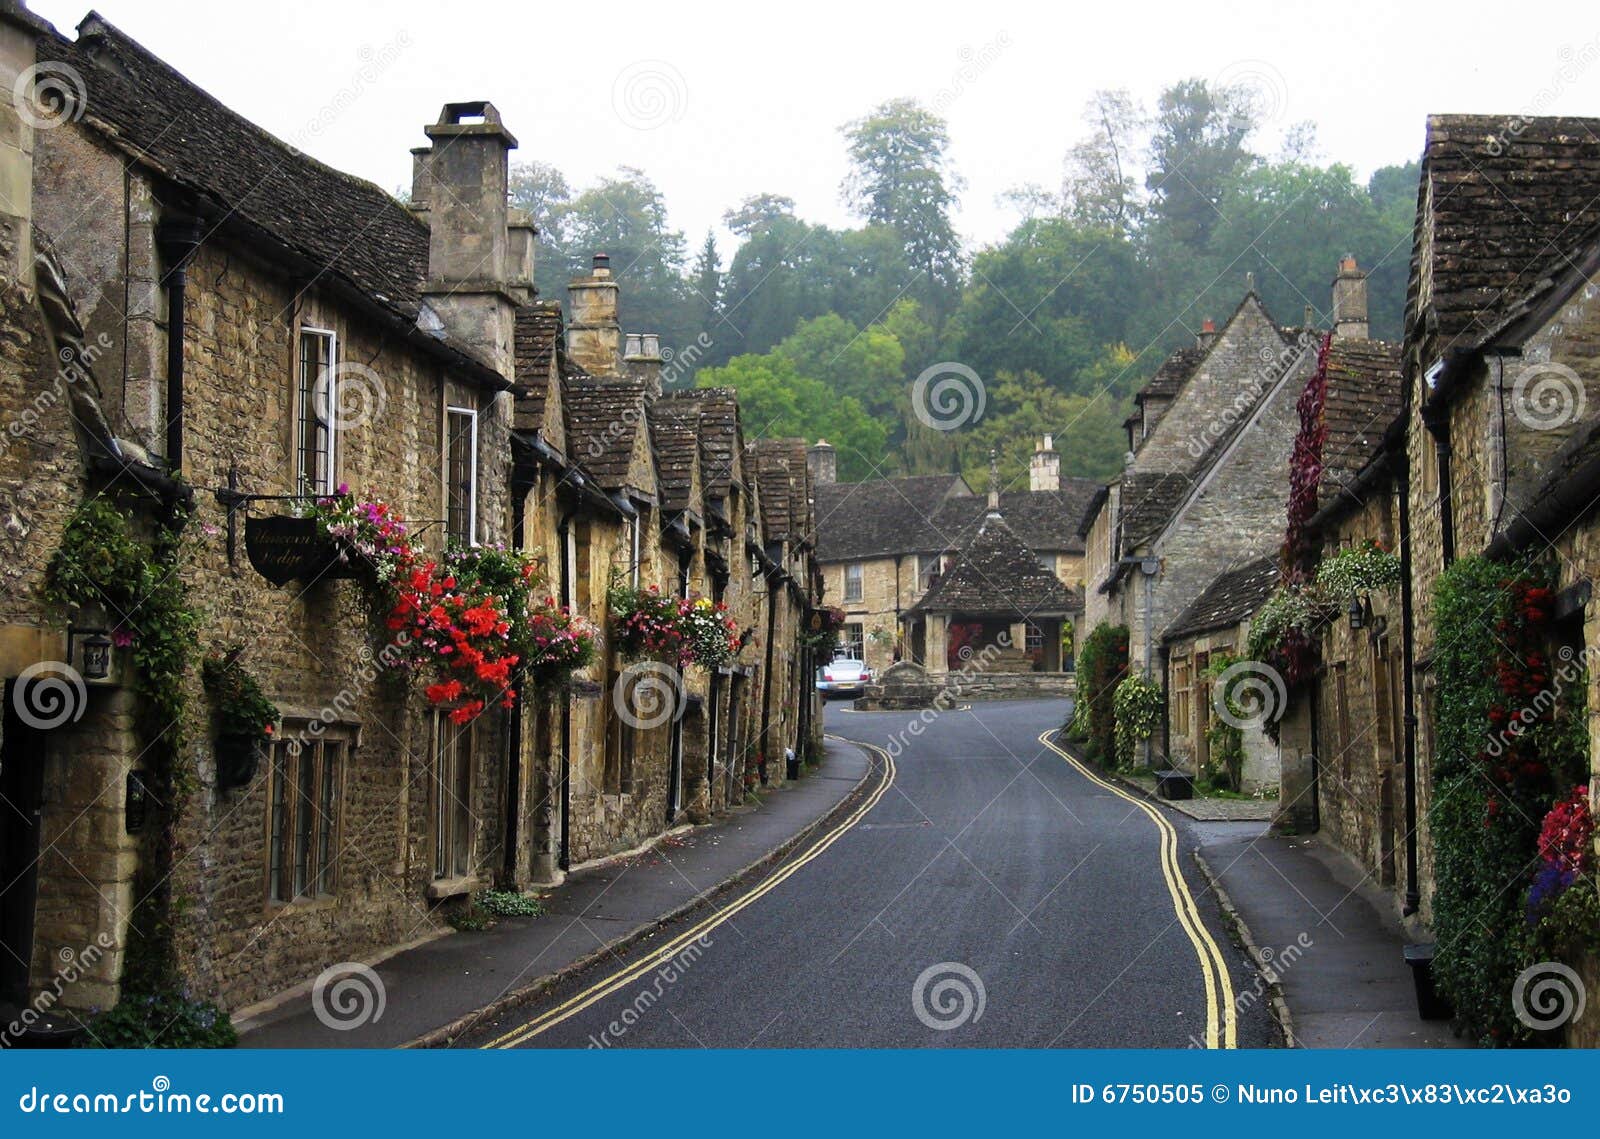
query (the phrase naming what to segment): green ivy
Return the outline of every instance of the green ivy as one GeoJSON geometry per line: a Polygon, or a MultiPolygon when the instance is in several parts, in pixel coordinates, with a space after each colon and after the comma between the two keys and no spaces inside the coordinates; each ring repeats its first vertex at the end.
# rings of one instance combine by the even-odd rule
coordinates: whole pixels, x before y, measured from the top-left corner
{"type": "Polygon", "coordinates": [[[1198,773],[1207,790],[1241,792],[1244,761],[1243,732],[1236,724],[1251,718],[1250,711],[1237,701],[1237,684],[1230,690],[1217,690],[1216,683],[1240,659],[1230,653],[1219,653],[1212,656],[1202,676],[1213,682],[1213,691],[1217,691],[1235,723],[1218,716],[1212,718],[1206,732],[1209,747],[1206,769],[1198,773]]]}
{"type": "Polygon", "coordinates": [[[156,824],[146,838],[135,895],[139,899],[129,917],[129,943],[123,977],[124,1000],[168,1000],[179,983],[174,940],[175,901],[171,878],[179,818],[198,781],[187,759],[188,677],[198,650],[199,613],[189,604],[186,587],[178,573],[182,556],[181,535],[186,516],[177,510],[155,525],[149,538],[139,536],[132,516],[103,496],[81,503],[66,527],[61,543],[45,569],[45,600],[68,615],[85,606],[98,606],[110,616],[113,636],[131,655],[141,761],[156,824]]]}
{"type": "Polygon", "coordinates": [[[1102,623],[1089,632],[1077,657],[1076,678],[1077,692],[1070,735],[1083,742],[1091,758],[1101,762],[1109,762],[1115,754],[1115,720],[1114,697],[1117,686],[1127,674],[1129,637],[1127,627],[1102,623]]]}
{"type": "Polygon", "coordinates": [[[1137,745],[1151,737],[1160,721],[1163,704],[1162,689],[1143,675],[1129,674],[1116,686],[1113,699],[1115,748],[1118,765],[1124,769],[1133,768],[1137,745]]]}
{"type": "Polygon", "coordinates": [[[1512,567],[1471,556],[1454,562],[1435,583],[1432,620],[1439,635],[1432,663],[1437,685],[1433,709],[1435,748],[1431,770],[1432,798],[1428,819],[1435,853],[1434,929],[1440,948],[1432,969],[1440,991],[1452,1001],[1461,1024],[1487,1043],[1506,1044],[1526,1039],[1528,1031],[1515,1016],[1510,995],[1519,972],[1535,960],[1535,935],[1525,910],[1541,822],[1554,798],[1553,774],[1575,764],[1564,750],[1577,745],[1586,757],[1588,744],[1572,731],[1570,720],[1581,708],[1551,706],[1547,698],[1552,689],[1547,658],[1552,596],[1546,569],[1527,566],[1512,567]],[[1537,721],[1525,732],[1506,729],[1528,709],[1537,709],[1537,721]]]}

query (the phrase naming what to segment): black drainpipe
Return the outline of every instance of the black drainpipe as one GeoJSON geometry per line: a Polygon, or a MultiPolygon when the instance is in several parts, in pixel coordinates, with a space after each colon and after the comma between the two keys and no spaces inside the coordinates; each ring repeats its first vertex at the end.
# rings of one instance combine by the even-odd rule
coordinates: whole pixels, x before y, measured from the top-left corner
{"type": "Polygon", "coordinates": [[[178,474],[183,470],[184,412],[184,345],[187,271],[189,263],[201,243],[202,229],[198,219],[179,215],[164,221],[158,230],[158,245],[168,268],[164,280],[168,295],[165,459],[169,473],[178,474]]]}
{"type": "MultiPolygon", "coordinates": [[[[571,693],[562,696],[561,711],[561,728],[560,792],[561,814],[559,830],[558,868],[564,871],[570,869],[570,757],[572,741],[571,693]]],[[[574,507],[558,520],[557,526],[560,548],[560,595],[564,604],[572,594],[570,563],[571,522],[578,508],[574,507]]]]}
{"type": "MultiPolygon", "coordinates": [[[[1420,892],[1418,878],[1417,819],[1418,811],[1417,732],[1418,720],[1415,700],[1413,578],[1409,497],[1410,481],[1408,459],[1403,443],[1397,462],[1399,495],[1400,552],[1402,573],[1401,591],[1403,694],[1406,858],[1404,916],[1414,915],[1420,909],[1420,892]]],[[[1444,533],[1448,542],[1449,529],[1447,524],[1444,533]]]]}

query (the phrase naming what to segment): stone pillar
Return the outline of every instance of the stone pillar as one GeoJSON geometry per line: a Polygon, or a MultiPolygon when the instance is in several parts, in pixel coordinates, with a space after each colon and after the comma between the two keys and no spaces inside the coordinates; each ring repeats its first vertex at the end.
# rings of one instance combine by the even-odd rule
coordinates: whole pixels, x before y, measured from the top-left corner
{"type": "Polygon", "coordinates": [[[926,658],[923,664],[929,673],[945,673],[948,669],[948,617],[943,614],[928,614],[926,618],[926,658]]]}
{"type": "Polygon", "coordinates": [[[1060,453],[1053,448],[1053,435],[1045,434],[1030,460],[1030,489],[1035,492],[1060,490],[1060,453]]]}
{"type": "Polygon", "coordinates": [[[1300,833],[1310,833],[1316,817],[1315,790],[1315,758],[1313,753],[1311,724],[1316,696],[1315,687],[1308,685],[1295,690],[1291,695],[1288,708],[1279,723],[1280,791],[1278,810],[1273,825],[1300,833]]]}

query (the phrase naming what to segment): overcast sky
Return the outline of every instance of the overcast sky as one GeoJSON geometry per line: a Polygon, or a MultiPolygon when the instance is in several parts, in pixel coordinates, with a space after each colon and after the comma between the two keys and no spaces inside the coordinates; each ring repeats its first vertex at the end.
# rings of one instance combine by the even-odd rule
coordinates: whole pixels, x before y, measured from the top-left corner
{"type": "MultiPolygon", "coordinates": [[[[838,126],[889,97],[915,95],[949,118],[954,163],[967,182],[957,222],[970,244],[999,239],[1017,216],[996,197],[1023,182],[1058,186],[1063,154],[1082,132],[1081,106],[1098,87],[1126,87],[1150,106],[1163,86],[1186,75],[1251,83],[1270,114],[1263,144],[1272,152],[1288,124],[1314,119],[1323,156],[1349,163],[1360,172],[1417,156],[1428,112],[1600,114],[1600,8],[1593,4],[1232,3],[1210,7],[1158,2],[1096,4],[918,3],[719,4],[570,0],[550,4],[416,1],[180,4],[161,0],[98,0],[98,11],[229,106],[324,161],[392,188],[409,183],[409,152],[444,102],[488,98],[520,141],[519,156],[553,162],[577,188],[623,164],[647,170],[666,194],[672,221],[694,244],[727,208],[753,192],[786,193],[809,220],[849,224],[837,192],[845,168],[838,126]]],[[[68,35],[88,9],[70,0],[31,0],[30,6],[68,35]]]]}

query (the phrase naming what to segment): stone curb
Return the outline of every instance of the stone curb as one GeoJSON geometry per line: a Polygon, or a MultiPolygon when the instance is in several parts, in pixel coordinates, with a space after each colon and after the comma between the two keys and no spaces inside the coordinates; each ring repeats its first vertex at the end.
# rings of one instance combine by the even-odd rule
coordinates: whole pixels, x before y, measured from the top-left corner
{"type": "MultiPolygon", "coordinates": [[[[433,1048],[447,1045],[485,1020],[502,1014],[534,1000],[560,982],[636,945],[775,864],[822,828],[849,813],[862,796],[863,790],[879,773],[869,765],[869,769],[838,803],[798,832],[735,873],[664,914],[620,936],[562,967],[502,996],[490,1004],[402,1044],[401,1048],[433,1048]]],[[[850,746],[858,746],[855,742],[836,737],[850,746]]]]}
{"type": "Polygon", "coordinates": [[[1230,919],[1268,995],[1268,1002],[1273,1012],[1281,1043],[1286,1048],[1297,1048],[1292,1017],[1281,982],[1269,976],[1266,967],[1267,960],[1245,921],[1199,848],[1195,848],[1191,855],[1209,884],[1226,916],[1230,919]]]}

